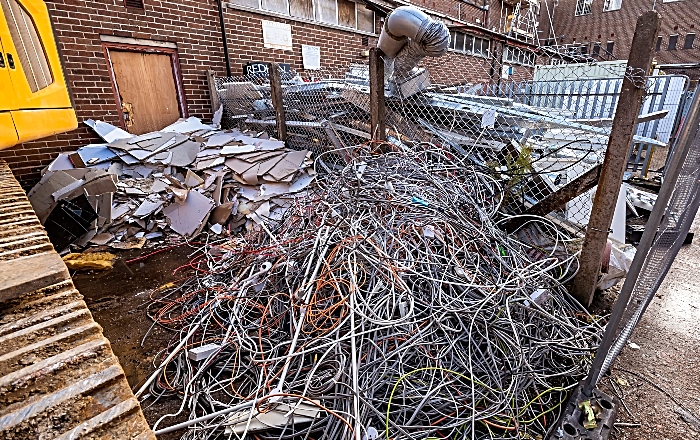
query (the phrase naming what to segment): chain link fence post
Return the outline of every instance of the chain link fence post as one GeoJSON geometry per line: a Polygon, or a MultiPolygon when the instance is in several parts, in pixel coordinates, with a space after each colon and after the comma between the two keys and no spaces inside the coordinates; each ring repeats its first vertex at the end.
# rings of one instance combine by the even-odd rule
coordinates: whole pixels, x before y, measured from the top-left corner
{"type": "Polygon", "coordinates": [[[640,16],[637,22],[627,66],[627,74],[624,78],[617,111],[615,115],[603,164],[601,174],[585,236],[580,258],[580,269],[573,281],[571,294],[585,306],[591,306],[600,270],[602,255],[611,225],[629,154],[629,150],[636,127],[645,92],[647,73],[651,66],[654,45],[659,29],[660,18],[657,12],[649,11],[640,16]],[[635,81],[636,76],[641,79],[635,81]]]}

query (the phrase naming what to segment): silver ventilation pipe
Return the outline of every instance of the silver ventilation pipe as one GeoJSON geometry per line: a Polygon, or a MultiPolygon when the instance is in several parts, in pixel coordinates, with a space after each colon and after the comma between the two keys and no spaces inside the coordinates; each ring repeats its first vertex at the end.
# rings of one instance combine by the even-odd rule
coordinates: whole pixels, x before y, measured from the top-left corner
{"type": "Polygon", "coordinates": [[[446,53],[450,39],[449,31],[443,23],[433,19],[420,10],[412,6],[401,6],[393,11],[386,19],[379,38],[378,47],[386,55],[387,73],[389,78],[398,79],[408,77],[421,59],[427,56],[438,57],[446,53]]]}

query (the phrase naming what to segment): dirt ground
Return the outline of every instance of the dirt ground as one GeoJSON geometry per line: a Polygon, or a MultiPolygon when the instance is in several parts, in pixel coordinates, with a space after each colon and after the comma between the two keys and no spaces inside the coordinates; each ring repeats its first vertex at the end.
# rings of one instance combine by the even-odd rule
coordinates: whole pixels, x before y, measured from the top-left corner
{"type": "MultiPolygon", "coordinates": [[[[611,437],[616,440],[683,440],[700,438],[700,419],[696,419],[700,411],[700,237],[697,242],[683,248],[655,299],[631,339],[639,348],[626,347],[615,365],[611,376],[605,379],[601,388],[622,398],[624,406],[619,409],[616,427],[611,437]]],[[[74,275],[75,284],[83,295],[96,321],[101,325],[125,371],[130,384],[136,391],[153,369],[153,358],[170,340],[171,334],[154,326],[146,314],[149,301],[149,291],[182,276],[172,272],[188,262],[191,249],[187,247],[176,247],[135,262],[125,263],[130,259],[153,252],[152,250],[136,250],[121,253],[113,271],[101,273],[79,273],[74,275]],[[149,336],[142,345],[144,337],[150,329],[149,336]]],[[[145,403],[142,409],[151,427],[163,415],[177,411],[177,400],[163,399],[155,404],[145,403]]],[[[602,307],[608,307],[615,301],[616,293],[613,289],[598,298],[602,307]]],[[[171,425],[181,420],[176,418],[164,420],[159,427],[171,425]]],[[[175,439],[180,437],[175,433],[158,439],[175,439]]],[[[697,220],[693,230],[700,233],[700,225],[697,220]]]]}

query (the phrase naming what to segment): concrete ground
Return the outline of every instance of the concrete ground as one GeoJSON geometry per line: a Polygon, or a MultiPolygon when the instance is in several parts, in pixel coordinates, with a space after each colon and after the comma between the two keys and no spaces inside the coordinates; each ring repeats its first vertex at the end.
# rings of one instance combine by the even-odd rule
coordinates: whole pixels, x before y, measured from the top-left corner
{"type": "MultiPolygon", "coordinates": [[[[683,247],[657,294],[630,340],[640,348],[628,346],[618,359],[609,378],[605,379],[601,387],[610,392],[616,392],[626,406],[618,410],[618,423],[612,438],[619,440],[680,440],[700,438],[700,221],[697,217],[692,229],[696,236],[695,243],[683,247]]],[[[607,292],[603,299],[607,303],[614,301],[617,292],[607,292]]]]}

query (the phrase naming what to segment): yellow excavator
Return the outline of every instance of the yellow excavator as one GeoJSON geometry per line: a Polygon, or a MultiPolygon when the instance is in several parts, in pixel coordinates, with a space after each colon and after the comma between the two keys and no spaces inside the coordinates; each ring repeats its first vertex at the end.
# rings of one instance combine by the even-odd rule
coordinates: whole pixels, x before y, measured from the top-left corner
{"type": "Polygon", "coordinates": [[[17,144],[72,130],[77,127],[77,120],[72,104],[46,4],[41,0],[0,0],[0,149],[7,148],[17,144]]]}

